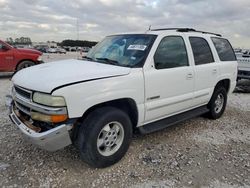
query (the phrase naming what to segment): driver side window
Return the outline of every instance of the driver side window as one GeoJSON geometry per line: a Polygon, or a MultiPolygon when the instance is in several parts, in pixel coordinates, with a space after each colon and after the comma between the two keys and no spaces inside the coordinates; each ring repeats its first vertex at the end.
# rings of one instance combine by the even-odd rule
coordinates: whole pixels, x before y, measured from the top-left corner
{"type": "Polygon", "coordinates": [[[168,36],[164,38],[163,38],[158,47],[156,51],[154,56],[155,68],[158,69],[162,69],[173,68],[177,67],[188,66],[188,58],[186,49],[184,41],[182,37],[180,36],[168,36]]]}

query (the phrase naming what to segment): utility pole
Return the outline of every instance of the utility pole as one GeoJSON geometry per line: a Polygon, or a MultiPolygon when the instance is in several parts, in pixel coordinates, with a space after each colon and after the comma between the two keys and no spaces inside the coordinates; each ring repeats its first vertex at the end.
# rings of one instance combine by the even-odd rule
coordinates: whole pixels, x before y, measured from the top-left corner
{"type": "Polygon", "coordinates": [[[76,25],[77,35],[77,40],[79,40],[79,22],[77,17],[76,21],[76,25]]]}
{"type": "MultiPolygon", "coordinates": [[[[77,42],[79,39],[79,22],[77,17],[76,21],[76,25],[77,37],[77,42]]],[[[78,47],[76,47],[77,59],[81,59],[79,57],[78,47]]]]}

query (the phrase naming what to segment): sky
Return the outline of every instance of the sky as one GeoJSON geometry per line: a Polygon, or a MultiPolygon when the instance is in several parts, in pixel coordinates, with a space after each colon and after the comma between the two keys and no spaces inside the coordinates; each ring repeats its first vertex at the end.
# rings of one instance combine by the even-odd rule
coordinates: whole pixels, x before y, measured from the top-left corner
{"type": "Polygon", "coordinates": [[[5,40],[8,36],[14,38],[23,36],[30,37],[32,41],[46,41],[51,40],[60,42],[65,39],[78,39],[77,28],[79,29],[79,40],[93,40],[98,41],[107,35],[118,33],[137,31],[146,31],[151,24],[151,28],[181,27],[185,27],[219,33],[229,39],[234,47],[250,48],[250,0],[70,0],[0,0],[0,38],[5,40]]]}

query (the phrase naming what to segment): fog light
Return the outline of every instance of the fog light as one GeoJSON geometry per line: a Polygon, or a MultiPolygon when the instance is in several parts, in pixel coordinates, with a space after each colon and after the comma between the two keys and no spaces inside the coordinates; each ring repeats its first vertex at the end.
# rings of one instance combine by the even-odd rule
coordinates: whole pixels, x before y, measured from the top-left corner
{"type": "Polygon", "coordinates": [[[62,122],[66,120],[67,120],[68,117],[67,114],[59,115],[50,115],[42,114],[38,112],[31,112],[31,118],[34,120],[46,122],[53,123],[57,123],[62,122]]]}

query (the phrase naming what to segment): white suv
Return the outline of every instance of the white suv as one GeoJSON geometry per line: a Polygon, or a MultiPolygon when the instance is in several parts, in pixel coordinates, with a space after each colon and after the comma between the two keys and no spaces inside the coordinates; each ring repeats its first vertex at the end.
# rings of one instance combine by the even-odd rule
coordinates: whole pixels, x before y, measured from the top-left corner
{"type": "Polygon", "coordinates": [[[11,112],[10,117],[29,141],[46,150],[53,151],[74,143],[79,150],[83,160],[92,166],[101,168],[114,164],[122,158],[128,149],[134,130],[138,130],[142,133],[149,133],[161,129],[192,117],[204,114],[213,119],[219,118],[223,113],[226,106],[228,93],[232,92],[236,85],[237,69],[237,63],[235,55],[230,43],[219,35],[186,28],[172,29],[157,29],[139,33],[121,34],[108,36],[91,50],[83,60],[67,60],[44,64],[25,69],[15,74],[12,80],[13,84],[11,112]]]}

